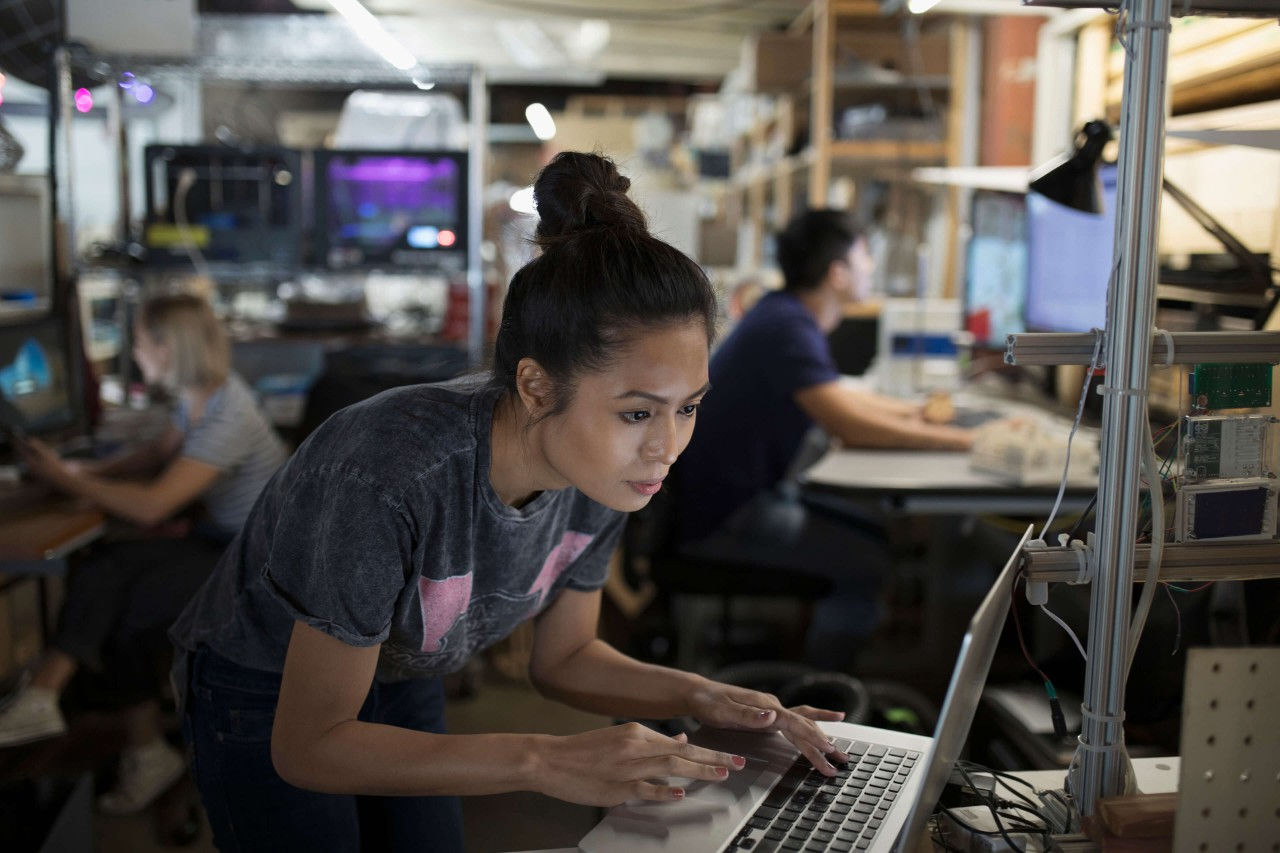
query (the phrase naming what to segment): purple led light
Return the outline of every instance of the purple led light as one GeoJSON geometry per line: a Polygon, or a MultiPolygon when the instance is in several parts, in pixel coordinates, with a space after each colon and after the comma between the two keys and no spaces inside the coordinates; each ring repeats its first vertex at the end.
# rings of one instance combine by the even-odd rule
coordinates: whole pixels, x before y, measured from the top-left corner
{"type": "Polygon", "coordinates": [[[133,90],[133,94],[138,103],[147,104],[151,103],[155,95],[154,89],[146,83],[138,82],[133,90]]]}
{"type": "Polygon", "coordinates": [[[133,72],[126,71],[121,73],[118,84],[120,88],[127,90],[134,86],[136,78],[133,72]]]}
{"type": "Polygon", "coordinates": [[[77,111],[81,113],[88,113],[93,107],[93,97],[87,88],[79,88],[74,94],[74,104],[77,111]]]}

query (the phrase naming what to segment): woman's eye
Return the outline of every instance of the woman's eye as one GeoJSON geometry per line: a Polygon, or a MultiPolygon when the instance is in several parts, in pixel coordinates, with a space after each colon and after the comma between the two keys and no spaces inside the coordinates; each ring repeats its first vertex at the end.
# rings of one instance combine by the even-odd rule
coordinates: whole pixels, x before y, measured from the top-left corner
{"type": "Polygon", "coordinates": [[[651,413],[644,410],[638,410],[640,411],[635,411],[620,413],[623,420],[629,423],[638,423],[650,417],[651,413]]]}
{"type": "Polygon", "coordinates": [[[700,403],[693,403],[683,406],[680,410],[681,414],[687,417],[693,417],[696,413],[700,403]]]}

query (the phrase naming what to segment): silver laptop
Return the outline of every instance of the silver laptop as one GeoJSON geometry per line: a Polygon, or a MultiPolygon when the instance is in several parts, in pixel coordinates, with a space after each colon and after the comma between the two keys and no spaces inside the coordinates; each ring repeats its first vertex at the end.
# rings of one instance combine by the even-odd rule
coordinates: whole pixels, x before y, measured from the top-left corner
{"type": "Polygon", "coordinates": [[[915,850],[964,744],[1007,616],[1021,552],[1032,531],[1029,526],[968,625],[933,738],[847,723],[819,724],[851,758],[833,780],[819,775],[796,749],[778,734],[701,729],[691,739],[697,744],[746,756],[748,765],[722,782],[676,780],[687,788],[684,800],[675,803],[634,801],[613,808],[578,844],[583,853],[735,851],[774,852],[915,850]]]}

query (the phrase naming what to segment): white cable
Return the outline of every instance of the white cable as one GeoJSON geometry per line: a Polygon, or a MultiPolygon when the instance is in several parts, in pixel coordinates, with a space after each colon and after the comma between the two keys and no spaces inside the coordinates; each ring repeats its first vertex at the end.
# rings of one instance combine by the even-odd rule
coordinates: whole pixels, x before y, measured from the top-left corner
{"type": "Polygon", "coordinates": [[[195,168],[186,167],[180,171],[176,185],[173,203],[174,219],[180,233],[183,247],[190,259],[197,273],[206,278],[210,278],[208,266],[193,238],[187,216],[186,205],[187,195],[198,178],[195,168]]]}
{"type": "Polygon", "coordinates": [[[1073,630],[1064,620],[1048,609],[1046,605],[1041,604],[1040,609],[1055,622],[1069,635],[1085,662],[1087,663],[1088,659],[1087,654],[1080,640],[1073,630]]]}
{"type": "Polygon", "coordinates": [[[1072,442],[1082,419],[1088,391],[1093,376],[1096,371],[1100,355],[1103,338],[1103,331],[1095,328],[1095,344],[1089,367],[1081,390],[1081,394],[1073,423],[1068,438],[1062,476],[1054,505],[1045,524],[1041,529],[1040,539],[1045,539],[1057,514],[1064,496],[1068,478],[1072,442]]]}
{"type": "Polygon", "coordinates": [[[1128,635],[1128,650],[1125,674],[1127,680],[1158,584],[1160,565],[1162,560],[1165,534],[1163,492],[1154,446],[1154,440],[1149,427],[1150,420],[1149,413],[1144,407],[1144,415],[1147,419],[1146,439],[1143,450],[1142,465],[1147,473],[1148,486],[1152,517],[1152,536],[1145,582],[1136,609],[1131,619],[1128,635]]]}

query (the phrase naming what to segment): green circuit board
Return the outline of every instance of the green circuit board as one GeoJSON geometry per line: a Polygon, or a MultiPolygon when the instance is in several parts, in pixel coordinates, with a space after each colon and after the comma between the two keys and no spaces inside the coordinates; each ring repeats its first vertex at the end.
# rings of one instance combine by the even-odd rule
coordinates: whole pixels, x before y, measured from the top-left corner
{"type": "Polygon", "coordinates": [[[1192,410],[1200,412],[1226,409],[1270,407],[1272,398],[1272,365],[1263,363],[1208,363],[1195,365],[1189,375],[1189,391],[1192,410]]]}

